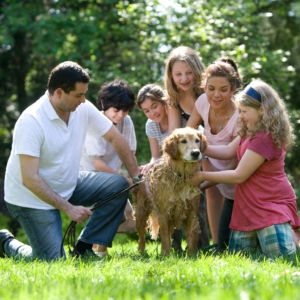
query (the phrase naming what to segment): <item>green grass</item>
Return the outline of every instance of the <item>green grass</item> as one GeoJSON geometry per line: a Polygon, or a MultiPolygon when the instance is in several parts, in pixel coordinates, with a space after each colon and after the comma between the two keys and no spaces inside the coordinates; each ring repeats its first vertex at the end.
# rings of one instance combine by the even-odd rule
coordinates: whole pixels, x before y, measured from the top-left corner
{"type": "Polygon", "coordinates": [[[140,255],[137,250],[137,242],[133,240],[125,240],[126,235],[118,235],[113,247],[110,251],[110,256],[99,261],[83,261],[70,258],[66,260],[48,263],[39,261],[27,262],[23,260],[5,259],[0,259],[0,299],[120,299],[243,299],[298,299],[300,294],[300,264],[298,260],[299,255],[289,260],[283,258],[269,259],[259,255],[246,256],[238,255],[232,255],[214,256],[208,253],[199,255],[195,258],[189,258],[184,255],[180,256],[173,254],[168,257],[161,257],[159,243],[153,242],[148,242],[146,255],[140,255]]]}

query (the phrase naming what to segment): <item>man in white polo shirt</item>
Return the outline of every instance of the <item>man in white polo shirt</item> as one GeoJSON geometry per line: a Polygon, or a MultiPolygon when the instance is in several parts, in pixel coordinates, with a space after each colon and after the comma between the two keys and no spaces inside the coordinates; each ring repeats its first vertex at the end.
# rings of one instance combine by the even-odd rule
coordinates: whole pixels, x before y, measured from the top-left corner
{"type": "Polygon", "coordinates": [[[122,176],[108,173],[90,172],[79,172],[79,164],[86,132],[97,137],[101,136],[112,144],[128,171],[131,177],[136,177],[139,173],[137,163],[126,141],[109,119],[102,114],[85,98],[90,78],[80,65],[69,61],[60,64],[53,69],[48,80],[48,89],[45,94],[22,113],[15,126],[13,138],[12,150],[8,161],[5,178],[5,201],[10,212],[20,223],[28,238],[30,246],[24,244],[16,240],[8,230],[0,230],[0,257],[9,256],[34,257],[42,259],[57,259],[61,257],[60,248],[62,240],[62,228],[60,211],[66,213],[69,218],[79,223],[89,220],[80,235],[76,244],[76,250],[77,256],[93,255],[92,245],[97,244],[110,247],[122,218],[128,194],[121,195],[93,212],[88,208],[97,202],[101,202],[116,193],[128,187],[128,181],[122,176]]]}

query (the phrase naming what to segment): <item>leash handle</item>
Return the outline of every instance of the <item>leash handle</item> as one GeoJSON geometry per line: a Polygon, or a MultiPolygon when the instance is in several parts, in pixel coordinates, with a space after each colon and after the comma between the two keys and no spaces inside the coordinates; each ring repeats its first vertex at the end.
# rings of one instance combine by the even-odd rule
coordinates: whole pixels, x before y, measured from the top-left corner
{"type": "Polygon", "coordinates": [[[72,244],[73,248],[73,252],[75,249],[75,231],[77,222],[73,221],[72,220],[68,227],[63,237],[61,245],[60,250],[61,257],[64,257],[64,250],[63,252],[64,241],[67,239],[69,243],[69,251],[71,254],[70,244],[72,244]]]}

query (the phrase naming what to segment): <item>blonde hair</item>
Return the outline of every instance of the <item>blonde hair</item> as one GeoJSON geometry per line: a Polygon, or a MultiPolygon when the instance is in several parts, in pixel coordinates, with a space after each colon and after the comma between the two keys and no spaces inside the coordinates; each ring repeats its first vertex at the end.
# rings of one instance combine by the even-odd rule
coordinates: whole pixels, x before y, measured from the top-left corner
{"type": "Polygon", "coordinates": [[[168,57],[166,61],[166,66],[165,71],[164,82],[167,93],[166,100],[169,106],[173,107],[177,107],[180,101],[179,92],[172,78],[172,69],[175,62],[181,61],[186,63],[191,70],[193,74],[194,78],[193,92],[195,100],[202,94],[204,93],[203,89],[201,86],[202,79],[202,75],[205,69],[205,68],[199,57],[195,51],[188,47],[184,46],[180,46],[172,50],[168,57]]]}
{"type": "Polygon", "coordinates": [[[163,90],[159,85],[153,84],[147,84],[140,89],[137,96],[137,104],[139,108],[141,108],[141,104],[145,101],[146,98],[150,98],[151,100],[160,102],[166,105],[166,101],[164,100],[165,96],[165,94],[163,90]]]}
{"type": "Polygon", "coordinates": [[[263,109],[263,115],[257,124],[253,128],[248,128],[242,119],[238,119],[238,123],[240,126],[239,135],[242,137],[249,136],[253,136],[260,131],[265,131],[271,134],[275,142],[276,147],[280,148],[281,147],[287,148],[292,145],[293,145],[295,137],[293,133],[293,129],[284,102],[273,88],[266,83],[260,80],[255,80],[245,88],[245,90],[239,93],[236,98],[238,105],[248,106],[258,110],[262,107],[263,109]],[[261,102],[244,93],[251,86],[260,96],[261,102]]]}

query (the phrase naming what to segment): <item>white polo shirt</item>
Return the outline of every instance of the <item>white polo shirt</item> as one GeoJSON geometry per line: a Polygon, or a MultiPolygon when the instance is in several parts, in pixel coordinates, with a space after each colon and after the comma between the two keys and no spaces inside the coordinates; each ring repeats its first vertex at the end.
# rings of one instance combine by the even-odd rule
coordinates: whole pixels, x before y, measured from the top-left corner
{"type": "Polygon", "coordinates": [[[52,206],[41,200],[23,185],[20,167],[19,155],[22,154],[40,158],[39,164],[39,176],[58,194],[67,200],[70,198],[76,186],[79,170],[79,166],[81,154],[87,131],[93,136],[98,137],[103,135],[108,132],[112,125],[111,121],[99,112],[97,108],[87,100],[77,107],[76,111],[70,113],[68,125],[58,117],[48,97],[48,90],[45,95],[25,110],[21,115],[16,123],[13,136],[12,150],[7,165],[5,177],[5,201],[12,204],[24,207],[43,209],[53,209],[52,206]]]}

